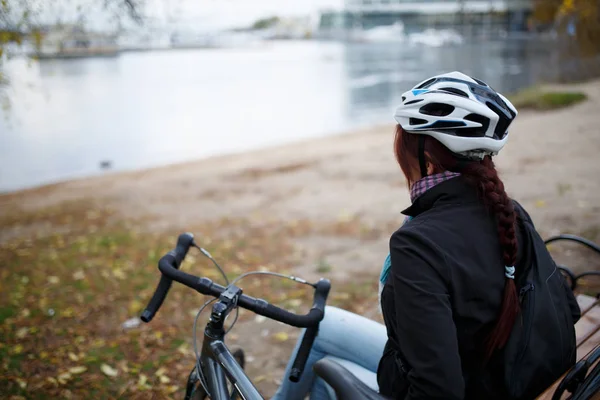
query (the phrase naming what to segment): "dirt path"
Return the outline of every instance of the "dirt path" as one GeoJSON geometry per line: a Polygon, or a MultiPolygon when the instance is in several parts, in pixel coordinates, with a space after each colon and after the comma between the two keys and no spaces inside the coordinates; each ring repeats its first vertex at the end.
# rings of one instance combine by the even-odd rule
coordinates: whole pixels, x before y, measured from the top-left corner
{"type": "MultiPolygon", "coordinates": [[[[0,196],[0,217],[17,209],[33,212],[71,200],[88,199],[107,204],[117,212],[117,218],[137,218],[140,229],[156,232],[163,230],[183,231],[225,218],[244,218],[248,229],[282,221],[292,225],[306,223],[325,226],[351,220],[369,234],[361,239],[324,230],[319,234],[294,237],[295,274],[310,278],[324,275],[339,281],[351,281],[356,275],[376,277],[387,250],[388,237],[401,222],[400,211],[410,203],[405,182],[392,154],[393,125],[348,134],[307,141],[244,154],[218,157],[196,162],[130,173],[113,174],[63,183],[46,187],[0,196]]],[[[600,238],[600,80],[585,85],[568,87],[586,92],[590,100],[571,108],[543,113],[523,112],[515,122],[508,145],[496,160],[509,194],[521,202],[530,213],[543,236],[563,232],[581,234],[595,241],[600,238]]],[[[250,374],[260,382],[259,387],[267,395],[271,394],[281,376],[293,339],[272,351],[272,343],[264,343],[264,332],[282,328],[268,321],[261,324],[243,322],[236,328],[245,335],[238,340],[251,355],[250,374]]],[[[29,235],[38,228],[34,222],[0,231],[0,243],[29,235]]],[[[576,267],[587,267],[588,258],[584,255],[575,259],[576,267]]],[[[558,257],[571,257],[570,250],[564,250],[558,257]]],[[[366,313],[374,315],[374,305],[366,313]]],[[[295,330],[283,329],[293,334],[295,330]]]]}

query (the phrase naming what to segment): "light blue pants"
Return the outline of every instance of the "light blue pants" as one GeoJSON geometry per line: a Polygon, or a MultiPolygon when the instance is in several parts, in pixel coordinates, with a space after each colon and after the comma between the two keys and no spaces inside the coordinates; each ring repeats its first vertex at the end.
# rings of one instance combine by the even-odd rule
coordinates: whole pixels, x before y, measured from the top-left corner
{"type": "Polygon", "coordinates": [[[294,383],[289,380],[289,374],[303,335],[300,336],[289,362],[281,385],[272,400],[303,400],[309,392],[311,400],[336,400],[335,395],[331,387],[315,375],[312,368],[317,361],[325,357],[338,362],[371,388],[378,390],[376,375],[377,367],[382,355],[387,338],[386,326],[356,314],[334,307],[327,306],[325,310],[325,316],[320,325],[319,332],[315,340],[302,376],[299,382],[294,383]]]}

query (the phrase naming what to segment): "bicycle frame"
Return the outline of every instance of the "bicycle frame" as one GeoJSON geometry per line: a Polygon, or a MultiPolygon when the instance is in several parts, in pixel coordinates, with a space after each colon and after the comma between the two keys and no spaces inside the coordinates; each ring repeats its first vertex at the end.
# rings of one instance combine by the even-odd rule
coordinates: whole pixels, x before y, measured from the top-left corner
{"type": "MultiPolygon", "coordinates": [[[[227,316],[236,306],[237,298],[241,293],[241,289],[231,285],[221,296],[218,301],[214,304],[209,321],[205,329],[200,359],[200,363],[207,388],[213,400],[230,400],[230,394],[226,382],[231,382],[235,391],[245,400],[263,400],[263,398],[247,376],[227,347],[224,342],[225,331],[224,322],[227,316]]],[[[195,367],[188,379],[185,400],[191,399],[196,383],[200,380],[195,367]]],[[[203,386],[199,384],[195,394],[197,399],[205,399],[208,395],[204,390],[203,386]]]]}

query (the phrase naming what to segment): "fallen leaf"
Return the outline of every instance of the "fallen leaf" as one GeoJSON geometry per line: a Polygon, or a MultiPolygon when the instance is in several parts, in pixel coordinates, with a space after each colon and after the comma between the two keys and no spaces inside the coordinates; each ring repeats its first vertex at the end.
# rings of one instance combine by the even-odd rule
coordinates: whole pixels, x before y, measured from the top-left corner
{"type": "Polygon", "coordinates": [[[64,385],[65,384],[69,381],[68,380],[72,378],[72,375],[68,372],[67,372],[60,374],[57,378],[57,380],[59,383],[64,385]]]}
{"type": "Polygon", "coordinates": [[[122,323],[121,327],[126,330],[131,329],[138,328],[141,323],[141,321],[139,317],[133,317],[135,318],[131,318],[122,323]]]}
{"type": "Polygon", "coordinates": [[[18,384],[21,389],[25,389],[27,386],[27,382],[25,380],[21,379],[17,379],[17,382],[18,384]]]}
{"type": "Polygon", "coordinates": [[[22,339],[27,336],[28,332],[29,332],[29,328],[25,327],[18,329],[16,333],[16,336],[18,339],[22,339]]]}
{"type": "Polygon", "coordinates": [[[351,298],[349,297],[351,297],[349,293],[341,292],[337,292],[339,293],[334,293],[332,296],[333,299],[340,300],[346,300],[351,298]]]}
{"type": "Polygon", "coordinates": [[[340,212],[338,216],[338,222],[347,222],[351,220],[353,216],[347,211],[344,210],[340,212]]]}
{"type": "Polygon", "coordinates": [[[155,373],[156,376],[161,376],[165,374],[166,373],[166,369],[162,367],[158,369],[155,373]]]}
{"type": "Polygon", "coordinates": [[[100,367],[101,371],[106,375],[110,377],[116,377],[118,374],[118,370],[115,369],[108,365],[103,363],[100,367]]]}
{"type": "Polygon", "coordinates": [[[163,375],[160,375],[159,378],[160,382],[163,384],[169,383],[170,381],[170,380],[167,376],[163,375]]]}
{"type": "Polygon", "coordinates": [[[115,278],[122,280],[126,278],[126,276],[122,269],[118,267],[114,269],[113,269],[112,273],[115,278]]]}
{"type": "Polygon", "coordinates": [[[144,386],[146,384],[147,380],[147,376],[145,374],[141,374],[139,375],[138,384],[140,386],[144,386]]]}
{"type": "Polygon", "coordinates": [[[127,361],[123,360],[121,364],[118,366],[126,373],[128,373],[130,370],[128,366],[127,365],[127,361]]]}
{"type": "Polygon", "coordinates": [[[46,380],[51,383],[55,385],[56,386],[58,386],[58,383],[56,379],[52,377],[47,377],[46,380]]]}
{"type": "Polygon", "coordinates": [[[55,276],[49,276],[48,279],[47,279],[50,284],[56,284],[60,283],[60,281],[59,277],[55,276]]]}
{"type": "Polygon", "coordinates": [[[179,390],[179,387],[175,385],[171,385],[166,388],[167,389],[167,393],[170,394],[174,393],[179,390]]]}
{"type": "Polygon", "coordinates": [[[21,311],[21,316],[25,318],[29,317],[30,315],[31,314],[29,309],[26,308],[21,311]]]}
{"type": "Polygon", "coordinates": [[[136,300],[132,300],[129,304],[129,312],[132,314],[136,314],[143,309],[143,305],[140,301],[136,300]]]}
{"type": "Polygon", "coordinates": [[[188,344],[184,343],[177,348],[177,351],[183,355],[189,355],[193,354],[193,352],[190,348],[188,344]]]}
{"type": "Polygon", "coordinates": [[[78,361],[79,359],[79,357],[75,354],[71,352],[70,353],[69,351],[68,356],[71,361],[78,361]]]}
{"type": "Polygon", "coordinates": [[[14,354],[18,354],[22,353],[23,349],[23,346],[20,344],[18,344],[12,348],[12,353],[14,354]]]}
{"type": "Polygon", "coordinates": [[[73,279],[77,280],[81,280],[85,279],[85,274],[83,270],[79,270],[72,274],[73,279]]]}
{"type": "Polygon", "coordinates": [[[77,366],[69,369],[69,372],[72,374],[80,374],[86,371],[87,369],[87,367],[83,366],[77,366]]]}
{"type": "Polygon", "coordinates": [[[282,342],[286,341],[289,339],[289,335],[285,332],[278,332],[273,335],[273,336],[277,341],[282,342]]]}
{"type": "Polygon", "coordinates": [[[60,314],[61,317],[69,318],[73,317],[75,313],[73,309],[74,308],[69,307],[64,310],[61,311],[60,314]]]}
{"type": "Polygon", "coordinates": [[[290,299],[289,302],[290,306],[294,307],[298,307],[302,304],[302,300],[298,299],[290,299]]]}

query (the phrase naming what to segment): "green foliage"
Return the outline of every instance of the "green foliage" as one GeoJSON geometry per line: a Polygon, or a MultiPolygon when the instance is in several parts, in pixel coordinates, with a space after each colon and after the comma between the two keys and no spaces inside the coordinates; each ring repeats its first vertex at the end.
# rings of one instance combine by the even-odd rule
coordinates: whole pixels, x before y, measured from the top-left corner
{"type": "Polygon", "coordinates": [[[552,110],[567,107],[581,102],[587,99],[587,97],[584,93],[578,92],[564,92],[546,91],[538,87],[531,88],[528,88],[509,96],[510,99],[517,109],[521,110],[525,109],[544,110],[552,110]]]}
{"type": "Polygon", "coordinates": [[[251,28],[255,30],[267,29],[275,26],[280,22],[280,18],[276,16],[272,16],[274,17],[263,18],[258,20],[254,22],[251,28]]]}

